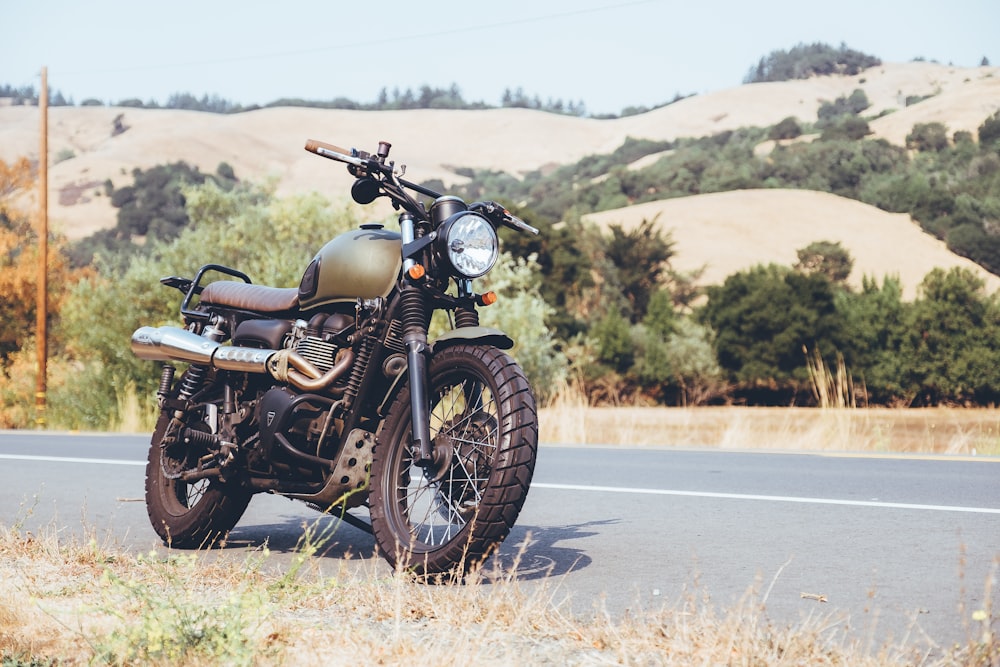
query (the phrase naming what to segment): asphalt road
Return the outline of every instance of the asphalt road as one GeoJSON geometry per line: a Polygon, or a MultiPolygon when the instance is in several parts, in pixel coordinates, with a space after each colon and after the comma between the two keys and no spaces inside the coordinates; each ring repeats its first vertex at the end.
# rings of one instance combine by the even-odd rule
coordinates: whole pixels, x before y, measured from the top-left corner
{"type": "MultiPolygon", "coordinates": [[[[777,625],[794,624],[807,615],[827,617],[838,631],[876,644],[934,640],[944,646],[979,634],[970,616],[990,602],[996,618],[1000,605],[1000,581],[987,591],[989,575],[1000,576],[1000,458],[976,458],[831,455],[737,451],[541,446],[533,486],[520,519],[497,557],[504,565],[518,561],[519,577],[528,587],[553,575],[560,579],[554,595],[582,615],[604,607],[612,613],[679,605],[685,599],[709,600],[720,610],[732,608],[751,595],[777,625]]],[[[136,551],[162,548],[148,523],[142,498],[146,437],[0,432],[0,524],[30,530],[59,530],[62,535],[92,535],[136,551]]],[[[278,496],[257,496],[233,533],[226,553],[238,556],[266,542],[279,561],[294,552],[306,524],[332,525],[333,520],[278,496]]],[[[367,533],[342,524],[321,557],[340,566],[349,554],[365,574],[388,566],[373,556],[375,542],[367,533]]]]}

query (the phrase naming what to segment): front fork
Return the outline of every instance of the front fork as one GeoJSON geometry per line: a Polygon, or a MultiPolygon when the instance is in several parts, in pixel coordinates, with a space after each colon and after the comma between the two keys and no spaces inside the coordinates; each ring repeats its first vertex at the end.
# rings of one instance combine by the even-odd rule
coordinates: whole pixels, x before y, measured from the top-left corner
{"type": "Polygon", "coordinates": [[[433,464],[433,445],[430,438],[429,415],[429,402],[427,392],[427,346],[426,333],[422,336],[407,336],[404,340],[406,346],[410,387],[411,429],[414,448],[417,455],[416,464],[425,468],[433,464]]]}
{"type": "MultiPolygon", "coordinates": [[[[417,457],[415,463],[420,466],[426,468],[435,464],[432,438],[430,436],[430,400],[428,394],[428,363],[430,348],[427,337],[428,318],[423,295],[418,287],[409,284],[404,287],[402,298],[403,341],[406,349],[410,389],[411,427],[412,440],[417,457]]],[[[456,318],[455,323],[457,327],[478,327],[478,315],[474,309],[456,309],[456,318]]],[[[460,284],[460,292],[472,290],[467,280],[465,284],[460,284]]],[[[478,405],[479,397],[466,397],[471,401],[468,405],[478,405]]]]}
{"type": "MultiPolygon", "coordinates": [[[[408,283],[404,286],[401,296],[402,309],[403,339],[406,350],[410,390],[412,440],[417,456],[416,464],[425,468],[431,465],[433,457],[433,446],[430,439],[429,416],[429,405],[427,393],[427,357],[428,347],[427,334],[428,320],[423,296],[418,287],[408,283]]],[[[402,213],[399,218],[401,232],[402,266],[405,277],[416,263],[414,257],[421,249],[415,246],[416,234],[414,217],[409,213],[402,213]]]]}
{"type": "MultiPolygon", "coordinates": [[[[417,262],[414,258],[425,248],[431,237],[417,238],[414,219],[410,213],[402,213],[399,218],[402,246],[402,265],[405,283],[401,296],[403,332],[403,340],[406,350],[410,389],[411,424],[412,442],[416,456],[416,464],[426,469],[434,465],[434,447],[430,435],[430,406],[428,392],[428,365],[429,349],[427,335],[429,319],[423,292],[415,284],[408,282],[408,278],[418,279],[410,270],[416,267],[417,262]]],[[[478,326],[478,315],[474,308],[468,309],[456,309],[455,327],[478,326]]],[[[459,298],[469,298],[473,296],[471,279],[458,281],[459,298]]]]}

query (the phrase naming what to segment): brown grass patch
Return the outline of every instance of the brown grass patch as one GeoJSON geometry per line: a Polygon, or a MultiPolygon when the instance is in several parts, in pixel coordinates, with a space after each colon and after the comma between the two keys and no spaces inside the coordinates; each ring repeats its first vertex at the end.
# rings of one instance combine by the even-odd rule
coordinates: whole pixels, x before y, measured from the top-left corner
{"type": "Polygon", "coordinates": [[[815,616],[791,626],[776,626],[765,615],[767,592],[755,585],[736,606],[720,612],[694,589],[672,606],[615,618],[599,607],[588,617],[573,616],[558,599],[558,577],[524,588],[513,573],[496,570],[474,574],[467,582],[433,586],[416,583],[406,576],[323,574],[307,544],[297,565],[284,572],[270,566],[267,549],[226,557],[207,553],[177,554],[159,551],[136,555],[111,545],[60,540],[56,532],[38,538],[9,528],[0,532],[0,659],[6,665],[157,664],[231,665],[308,664],[355,665],[360,657],[377,664],[469,665],[481,660],[500,665],[547,664],[598,665],[724,664],[735,665],[987,665],[1000,658],[1000,645],[990,633],[962,647],[939,649],[932,660],[926,648],[887,646],[872,648],[844,637],[839,618],[815,616]]]}
{"type": "Polygon", "coordinates": [[[886,453],[896,452],[961,455],[1000,455],[1000,411],[989,409],[944,408],[910,409],[698,407],[684,408],[652,407],[589,407],[577,401],[564,400],[540,411],[541,441],[550,443],[631,446],[707,447],[729,449],[770,449],[816,451],[852,451],[886,453]]]}

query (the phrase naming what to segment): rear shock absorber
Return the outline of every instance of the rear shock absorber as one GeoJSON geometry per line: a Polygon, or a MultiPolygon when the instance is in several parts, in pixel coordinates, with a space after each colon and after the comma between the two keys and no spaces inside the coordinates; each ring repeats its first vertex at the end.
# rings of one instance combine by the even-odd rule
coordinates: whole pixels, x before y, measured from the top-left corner
{"type": "MultiPolygon", "coordinates": [[[[205,365],[196,365],[192,364],[184,375],[182,383],[178,393],[179,398],[186,401],[192,397],[200,388],[205,378],[208,374],[210,367],[205,365]]],[[[214,323],[205,327],[201,335],[216,342],[220,342],[225,339],[225,332],[214,323]]]]}
{"type": "Polygon", "coordinates": [[[173,384],[176,368],[169,364],[164,364],[161,373],[161,377],[157,395],[161,401],[167,397],[173,384]]]}

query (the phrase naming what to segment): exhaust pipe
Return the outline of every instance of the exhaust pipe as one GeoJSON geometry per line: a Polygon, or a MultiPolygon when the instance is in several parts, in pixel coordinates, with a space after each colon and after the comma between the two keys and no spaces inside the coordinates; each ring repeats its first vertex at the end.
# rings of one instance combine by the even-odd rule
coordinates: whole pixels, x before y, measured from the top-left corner
{"type": "Polygon", "coordinates": [[[330,390],[336,394],[343,392],[343,387],[330,389],[334,382],[341,378],[353,365],[355,354],[348,349],[333,367],[324,374],[309,361],[294,351],[263,349],[224,345],[181,328],[166,326],[157,328],[145,326],[134,331],[131,340],[131,351],[140,359],[152,361],[178,361],[230,371],[267,374],[280,382],[290,383],[304,391],[330,390]]]}
{"type": "Polygon", "coordinates": [[[258,349],[224,345],[180,328],[167,326],[158,328],[145,326],[134,331],[131,341],[132,352],[140,359],[155,361],[178,361],[209,366],[222,370],[256,373],[269,373],[267,362],[278,351],[267,349],[258,349]]]}

